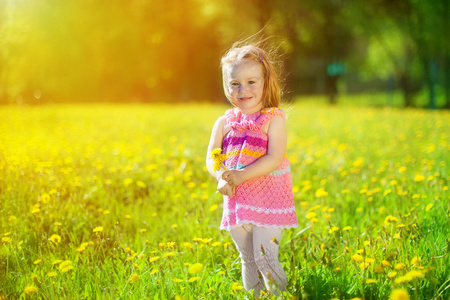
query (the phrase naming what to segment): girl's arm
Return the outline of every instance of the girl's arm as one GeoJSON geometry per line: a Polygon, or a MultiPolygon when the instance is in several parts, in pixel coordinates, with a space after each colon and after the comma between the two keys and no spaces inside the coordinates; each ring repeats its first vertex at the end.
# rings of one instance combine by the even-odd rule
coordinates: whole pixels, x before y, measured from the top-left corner
{"type": "Polygon", "coordinates": [[[270,173],[277,169],[282,163],[286,152],[287,144],[287,136],[284,117],[277,115],[271,119],[268,131],[268,150],[266,155],[260,158],[252,164],[240,170],[231,170],[223,172],[222,178],[226,180],[231,187],[239,186],[244,181],[259,177],[270,173]]]}
{"type": "Polygon", "coordinates": [[[231,197],[234,195],[235,189],[230,186],[222,177],[223,173],[226,171],[221,168],[214,173],[213,167],[214,159],[212,159],[210,154],[212,150],[218,148],[222,148],[222,144],[224,135],[224,127],[226,123],[226,117],[222,115],[215,123],[212,130],[210,141],[208,147],[206,159],[206,166],[209,173],[218,181],[217,190],[222,194],[231,197]]]}

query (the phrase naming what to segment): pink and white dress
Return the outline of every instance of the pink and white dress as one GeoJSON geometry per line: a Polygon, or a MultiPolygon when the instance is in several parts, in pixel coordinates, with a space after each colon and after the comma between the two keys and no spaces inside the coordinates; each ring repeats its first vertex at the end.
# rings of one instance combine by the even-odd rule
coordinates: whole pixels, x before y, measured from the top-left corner
{"type": "MultiPolygon", "coordinates": [[[[224,210],[220,228],[228,231],[237,226],[244,224],[252,224],[260,227],[271,228],[294,228],[298,226],[298,222],[293,197],[290,167],[287,155],[285,155],[281,166],[273,172],[254,179],[248,180],[237,186],[235,195],[231,198],[224,196],[224,210]]],[[[285,113],[280,108],[268,108],[249,115],[242,114],[238,108],[228,110],[225,114],[227,123],[231,129],[224,138],[222,145],[223,152],[226,156],[225,165],[229,170],[236,169],[241,169],[253,163],[261,157],[267,154],[268,142],[268,136],[262,129],[273,116],[279,115],[286,119],[285,113]]]]}

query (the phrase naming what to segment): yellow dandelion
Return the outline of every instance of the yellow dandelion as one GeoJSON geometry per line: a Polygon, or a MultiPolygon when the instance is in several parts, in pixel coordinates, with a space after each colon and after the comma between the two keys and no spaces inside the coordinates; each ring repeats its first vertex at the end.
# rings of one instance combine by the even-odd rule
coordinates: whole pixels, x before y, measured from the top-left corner
{"type": "Polygon", "coordinates": [[[171,228],[177,228],[179,226],[177,224],[173,224],[172,223],[171,228]]]}
{"type": "Polygon", "coordinates": [[[185,248],[192,249],[193,248],[192,244],[188,242],[184,242],[183,245],[185,248]]]}
{"type": "Polygon", "coordinates": [[[370,284],[375,283],[378,281],[375,279],[367,279],[366,282],[366,284],[370,284]]]}
{"type": "Polygon", "coordinates": [[[200,280],[200,277],[193,277],[188,280],[189,283],[194,282],[200,280]]]}
{"type": "Polygon", "coordinates": [[[219,207],[217,206],[219,205],[215,204],[213,205],[209,208],[210,212],[216,211],[215,210],[219,207]]]}
{"type": "Polygon", "coordinates": [[[34,286],[29,286],[25,287],[24,291],[26,295],[30,295],[38,292],[38,288],[34,286]]]}
{"type": "Polygon", "coordinates": [[[74,268],[71,261],[67,260],[62,262],[61,262],[59,266],[59,270],[64,273],[69,271],[73,269],[74,269],[74,268]]]}
{"type": "Polygon", "coordinates": [[[133,183],[133,179],[129,178],[127,178],[123,180],[123,184],[126,186],[131,185],[129,184],[133,183]]]}
{"type": "Polygon", "coordinates": [[[57,276],[57,273],[55,272],[50,272],[46,274],[48,275],[47,276],[51,278],[57,276]]]}
{"type": "Polygon", "coordinates": [[[166,252],[168,253],[164,253],[163,256],[164,258],[171,257],[175,256],[175,253],[173,252],[166,252]]]}
{"type": "Polygon", "coordinates": [[[307,219],[311,219],[317,216],[318,215],[314,212],[309,212],[306,216],[307,219]]]}
{"type": "Polygon", "coordinates": [[[203,264],[199,263],[195,263],[191,265],[190,264],[188,271],[189,274],[196,274],[202,271],[203,269],[203,264]]]}
{"type": "Polygon", "coordinates": [[[37,260],[36,260],[32,263],[36,265],[38,264],[43,260],[39,259],[37,260]]]}
{"type": "Polygon", "coordinates": [[[428,212],[433,206],[433,204],[431,203],[426,206],[426,211],[428,212]]]}
{"type": "Polygon", "coordinates": [[[52,265],[60,264],[62,261],[63,260],[56,260],[52,262],[52,265]]]}
{"type": "Polygon", "coordinates": [[[176,283],[179,283],[184,281],[182,279],[174,278],[171,280],[176,283]]]}
{"type": "Polygon", "coordinates": [[[137,180],[136,185],[141,188],[145,188],[148,186],[142,181],[138,181],[137,180]]]}
{"type": "Polygon", "coordinates": [[[359,264],[359,266],[362,270],[366,269],[369,265],[370,264],[366,262],[362,262],[364,263],[359,264]]]}
{"type": "Polygon", "coordinates": [[[49,238],[54,244],[56,244],[60,243],[61,239],[61,237],[59,236],[60,235],[54,234],[49,238]]]}
{"type": "Polygon", "coordinates": [[[244,287],[237,282],[233,282],[231,286],[232,291],[235,291],[242,290],[244,287]]]}
{"type": "Polygon", "coordinates": [[[88,247],[88,243],[83,243],[75,250],[80,253],[82,253],[85,249],[87,245],[88,247]]]}
{"type": "Polygon", "coordinates": [[[389,261],[383,260],[382,262],[382,266],[385,267],[391,266],[391,263],[387,262],[389,261]]]}
{"type": "Polygon", "coordinates": [[[316,190],[315,195],[317,198],[321,198],[326,196],[328,195],[328,191],[327,193],[323,188],[320,188],[316,190]]]}
{"type": "Polygon", "coordinates": [[[407,276],[408,276],[414,279],[415,278],[420,278],[424,276],[425,275],[421,272],[416,270],[413,270],[404,275],[407,276]]]}
{"type": "Polygon", "coordinates": [[[101,226],[97,226],[99,227],[95,227],[93,230],[94,234],[96,232],[102,232],[103,231],[103,227],[101,226]]]}
{"type": "Polygon", "coordinates": [[[133,283],[139,280],[140,278],[140,276],[136,274],[134,274],[130,277],[129,282],[133,283]]]}
{"type": "Polygon", "coordinates": [[[156,257],[152,257],[148,259],[149,263],[152,263],[156,261],[161,257],[158,256],[154,256],[156,257]]]}
{"type": "Polygon", "coordinates": [[[388,225],[390,225],[390,223],[397,222],[398,220],[397,218],[390,215],[386,217],[385,219],[385,223],[386,227],[388,225]]]}
{"type": "Polygon", "coordinates": [[[390,300],[410,300],[410,299],[409,295],[407,291],[403,289],[394,289],[391,293],[389,299],[390,300]]]}
{"type": "Polygon", "coordinates": [[[416,256],[411,260],[411,264],[414,265],[416,265],[420,262],[420,258],[417,256],[416,256]]]}
{"type": "Polygon", "coordinates": [[[397,270],[401,270],[405,268],[406,266],[406,264],[402,263],[397,263],[394,268],[397,270]]]}
{"type": "Polygon", "coordinates": [[[364,260],[363,256],[359,255],[360,254],[356,254],[352,256],[351,259],[356,262],[362,261],[364,260]]]}
{"type": "Polygon", "coordinates": [[[155,268],[156,269],[154,269],[148,274],[152,275],[158,272],[159,270],[155,268]]]}
{"type": "Polygon", "coordinates": [[[333,226],[329,231],[329,233],[333,233],[339,230],[339,228],[335,226],[333,226]]]}
{"type": "Polygon", "coordinates": [[[214,247],[218,247],[217,246],[221,245],[221,242],[215,242],[211,245],[214,247]]]}
{"type": "Polygon", "coordinates": [[[139,231],[140,233],[144,233],[148,230],[146,229],[140,229],[139,231]]]}
{"type": "Polygon", "coordinates": [[[343,231],[348,231],[352,229],[352,227],[351,226],[347,226],[343,228],[343,231]]]}
{"type": "Polygon", "coordinates": [[[398,284],[399,283],[403,283],[408,282],[413,280],[413,278],[412,277],[408,275],[403,275],[405,276],[401,276],[396,279],[395,280],[394,282],[398,284]]]}
{"type": "Polygon", "coordinates": [[[384,272],[384,270],[382,266],[375,266],[375,272],[379,274],[385,273],[384,272]]]}
{"type": "Polygon", "coordinates": [[[4,244],[10,243],[11,240],[10,237],[2,237],[1,241],[3,242],[1,243],[6,243],[4,244]]]}
{"type": "Polygon", "coordinates": [[[420,182],[424,180],[425,180],[425,176],[424,176],[420,174],[416,174],[414,178],[415,183],[416,182],[420,182]]]}
{"type": "Polygon", "coordinates": [[[393,279],[397,274],[397,272],[395,271],[391,272],[387,275],[390,279],[393,279]]]}

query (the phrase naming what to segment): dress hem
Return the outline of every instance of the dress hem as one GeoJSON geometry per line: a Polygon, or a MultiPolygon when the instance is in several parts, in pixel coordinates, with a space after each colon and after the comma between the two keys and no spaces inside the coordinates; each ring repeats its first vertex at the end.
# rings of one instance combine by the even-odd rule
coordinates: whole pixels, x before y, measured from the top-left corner
{"type": "Polygon", "coordinates": [[[300,225],[297,224],[289,225],[280,226],[282,225],[271,225],[261,224],[253,222],[240,222],[239,224],[231,226],[225,226],[227,227],[221,226],[220,225],[220,230],[230,231],[235,228],[246,224],[250,224],[255,226],[270,229],[276,229],[274,228],[283,229],[289,229],[296,228],[300,225]]]}

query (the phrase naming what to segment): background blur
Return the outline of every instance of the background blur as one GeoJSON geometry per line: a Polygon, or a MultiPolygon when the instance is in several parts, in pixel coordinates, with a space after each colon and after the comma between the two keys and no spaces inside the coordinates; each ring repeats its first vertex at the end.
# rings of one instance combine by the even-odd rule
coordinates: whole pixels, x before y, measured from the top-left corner
{"type": "Polygon", "coordinates": [[[285,82],[288,98],[293,99],[299,95],[325,95],[331,103],[339,102],[339,94],[386,93],[387,102],[391,93],[401,95],[402,106],[424,106],[432,108],[450,108],[450,40],[447,32],[450,27],[450,0],[417,1],[413,0],[283,0],[217,0],[95,0],[0,0],[0,103],[34,104],[72,102],[149,102],[224,101],[219,63],[224,51],[236,41],[250,36],[263,29],[264,35],[275,37],[271,40],[280,48],[284,65],[285,82]]]}

